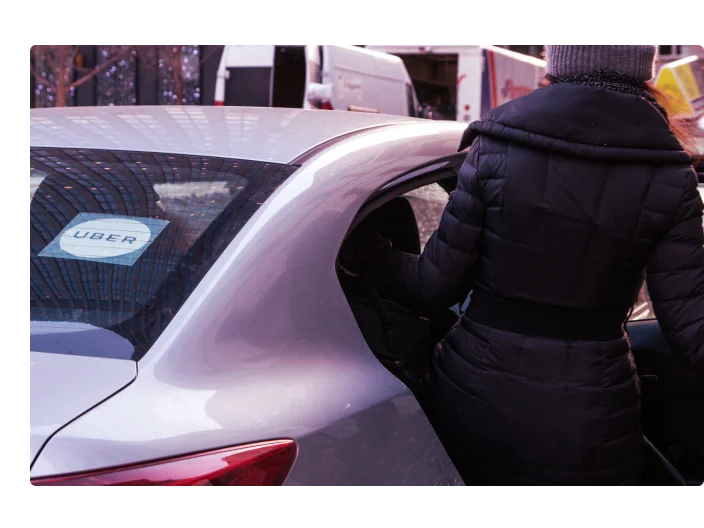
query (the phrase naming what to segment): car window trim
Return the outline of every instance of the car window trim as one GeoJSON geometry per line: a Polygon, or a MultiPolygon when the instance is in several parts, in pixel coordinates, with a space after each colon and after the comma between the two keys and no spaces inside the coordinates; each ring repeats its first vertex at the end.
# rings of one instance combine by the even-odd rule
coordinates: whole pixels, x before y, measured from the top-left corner
{"type": "Polygon", "coordinates": [[[450,178],[457,177],[453,169],[459,168],[466,157],[466,153],[462,154],[455,154],[435,160],[420,167],[416,167],[405,172],[390,182],[384,185],[367,199],[355,216],[347,231],[345,238],[371,213],[393,199],[415,189],[450,178]]]}
{"type": "Polygon", "coordinates": [[[367,201],[372,200],[375,195],[390,189],[406,181],[423,175],[431,171],[439,170],[440,168],[455,169],[459,169],[466,158],[466,153],[455,153],[451,155],[439,158],[408,170],[401,174],[378,189],[367,201]]]}

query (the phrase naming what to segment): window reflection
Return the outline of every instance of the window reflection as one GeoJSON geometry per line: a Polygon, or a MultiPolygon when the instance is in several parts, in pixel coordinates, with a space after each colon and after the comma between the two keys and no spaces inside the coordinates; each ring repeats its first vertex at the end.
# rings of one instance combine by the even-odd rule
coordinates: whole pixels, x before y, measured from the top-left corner
{"type": "Polygon", "coordinates": [[[83,323],[111,330],[132,342],[138,356],[146,351],[226,246],[268,197],[296,169],[289,166],[255,161],[156,153],[35,147],[31,149],[30,185],[31,189],[30,298],[32,320],[83,323]],[[37,257],[80,212],[162,219],[170,222],[132,266],[113,265],[105,262],[37,257]]]}
{"type": "Polygon", "coordinates": [[[439,184],[434,183],[429,185],[410,191],[404,195],[408,200],[412,207],[417,221],[421,245],[421,251],[425,246],[433,232],[438,228],[442,214],[449,200],[449,195],[439,184]]]}

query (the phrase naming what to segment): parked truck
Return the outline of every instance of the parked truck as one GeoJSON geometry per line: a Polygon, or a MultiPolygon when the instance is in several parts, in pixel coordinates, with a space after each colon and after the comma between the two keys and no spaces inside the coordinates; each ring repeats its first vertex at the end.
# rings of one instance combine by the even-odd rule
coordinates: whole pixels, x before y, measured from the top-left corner
{"type": "Polygon", "coordinates": [[[412,79],[421,104],[432,108],[431,114],[441,112],[443,118],[469,122],[480,118],[492,108],[537,89],[544,84],[545,61],[490,45],[474,45],[470,46],[368,46],[369,49],[399,56],[403,60],[412,79]]]}

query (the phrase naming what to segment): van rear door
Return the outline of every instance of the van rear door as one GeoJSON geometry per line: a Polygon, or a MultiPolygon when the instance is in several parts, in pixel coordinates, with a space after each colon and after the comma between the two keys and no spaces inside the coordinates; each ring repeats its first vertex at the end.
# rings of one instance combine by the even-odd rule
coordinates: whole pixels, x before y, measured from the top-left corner
{"type": "Polygon", "coordinates": [[[358,47],[348,46],[327,45],[323,47],[322,84],[331,86],[332,94],[331,103],[333,110],[348,110],[355,107],[392,115],[408,115],[408,102],[405,79],[409,78],[401,59],[392,55],[366,50],[358,47]]]}

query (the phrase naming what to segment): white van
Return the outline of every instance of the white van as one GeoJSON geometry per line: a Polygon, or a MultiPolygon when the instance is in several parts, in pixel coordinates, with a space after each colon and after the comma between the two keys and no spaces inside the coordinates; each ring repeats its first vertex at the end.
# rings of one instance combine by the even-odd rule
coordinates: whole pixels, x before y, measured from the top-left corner
{"type": "Polygon", "coordinates": [[[437,78],[435,90],[444,89],[449,92],[448,103],[453,100],[455,104],[454,112],[442,110],[451,119],[468,123],[484,117],[489,110],[541,87],[545,74],[545,61],[534,57],[489,44],[473,45],[451,45],[442,44],[430,46],[391,45],[375,46],[376,50],[401,55],[414,56],[414,62],[420,66],[424,64],[429,68],[439,63],[445,65],[445,72],[456,68],[456,79],[450,79],[450,75],[437,78]]]}
{"type": "Polygon", "coordinates": [[[283,46],[267,46],[235,45],[225,47],[218,70],[215,93],[215,105],[311,108],[368,112],[416,117],[418,109],[418,103],[411,79],[402,60],[398,57],[353,46],[327,45],[283,46]]]}

